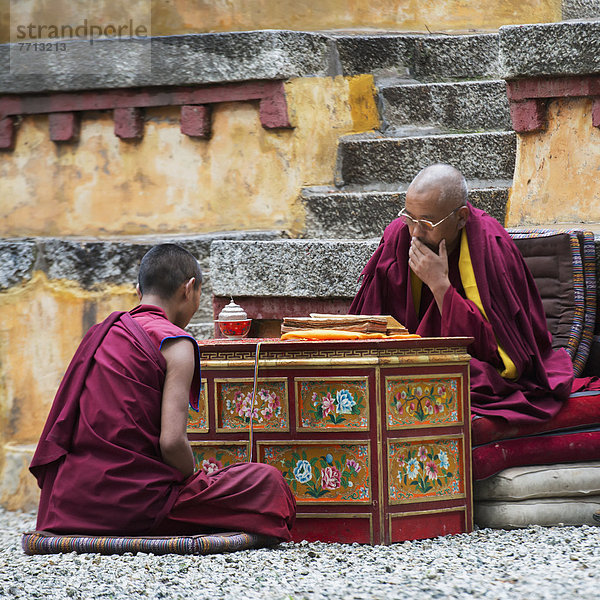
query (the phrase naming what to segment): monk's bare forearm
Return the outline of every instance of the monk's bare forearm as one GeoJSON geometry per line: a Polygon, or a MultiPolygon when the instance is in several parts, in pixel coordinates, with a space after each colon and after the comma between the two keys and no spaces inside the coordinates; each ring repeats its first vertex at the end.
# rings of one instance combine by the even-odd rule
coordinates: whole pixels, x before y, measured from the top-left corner
{"type": "Polygon", "coordinates": [[[186,429],[188,414],[188,404],[191,382],[194,374],[195,364],[194,345],[186,338],[180,338],[164,342],[161,351],[167,362],[167,367],[162,397],[160,447],[164,462],[177,469],[186,477],[192,474],[194,470],[194,460],[192,451],[186,435],[186,429]]]}
{"type": "Polygon", "coordinates": [[[165,463],[177,469],[186,477],[190,476],[194,471],[194,459],[191,447],[187,439],[181,440],[165,442],[161,441],[161,452],[163,460],[165,463]]]}

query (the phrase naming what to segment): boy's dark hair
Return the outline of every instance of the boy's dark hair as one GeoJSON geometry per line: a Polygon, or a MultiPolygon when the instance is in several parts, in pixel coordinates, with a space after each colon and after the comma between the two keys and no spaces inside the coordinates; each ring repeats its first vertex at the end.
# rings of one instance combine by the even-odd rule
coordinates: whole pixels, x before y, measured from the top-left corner
{"type": "Polygon", "coordinates": [[[164,299],[170,299],[180,286],[192,277],[196,277],[195,290],[199,287],[202,281],[202,273],[198,262],[192,254],[177,244],[166,243],[152,247],[144,256],[140,264],[138,279],[139,288],[142,294],[155,294],[164,299]]]}

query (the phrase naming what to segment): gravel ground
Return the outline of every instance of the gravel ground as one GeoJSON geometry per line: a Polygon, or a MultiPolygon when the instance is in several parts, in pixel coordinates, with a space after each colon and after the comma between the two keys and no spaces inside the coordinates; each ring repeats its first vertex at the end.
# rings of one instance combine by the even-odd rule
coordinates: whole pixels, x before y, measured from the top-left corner
{"type": "Polygon", "coordinates": [[[190,556],[157,556],[145,554],[114,556],[64,554],[27,557],[20,548],[20,532],[34,529],[35,515],[0,511],[0,598],[115,599],[141,598],[162,599],[262,599],[287,600],[316,599],[393,599],[412,600],[471,598],[502,599],[598,599],[600,595],[600,528],[586,526],[549,528],[534,527],[513,531],[482,529],[473,533],[385,546],[370,546],[315,543],[283,544],[276,548],[202,557],[190,556]]]}

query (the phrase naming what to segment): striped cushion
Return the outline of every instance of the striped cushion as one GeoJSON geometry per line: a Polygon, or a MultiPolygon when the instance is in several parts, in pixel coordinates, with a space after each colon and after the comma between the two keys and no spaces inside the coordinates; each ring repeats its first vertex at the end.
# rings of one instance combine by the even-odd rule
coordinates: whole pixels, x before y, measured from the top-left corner
{"type": "Polygon", "coordinates": [[[521,251],[540,289],[544,302],[549,328],[556,342],[565,348],[572,358],[575,375],[579,376],[583,372],[592,342],[596,315],[596,275],[594,233],[576,230],[561,230],[539,229],[521,230],[513,229],[508,231],[521,251]],[[571,263],[569,277],[565,281],[565,274],[560,272],[561,264],[556,253],[561,246],[559,240],[567,236],[571,263]],[[548,253],[548,244],[536,244],[535,239],[555,237],[554,255],[548,253]],[[555,265],[556,273],[546,272],[549,266],[555,265]],[[535,246],[539,246],[539,254],[535,246]]]}
{"type": "MultiPolygon", "coordinates": [[[[600,376],[600,335],[594,335],[592,341],[590,352],[583,374],[584,377],[596,376],[600,376]]],[[[597,329],[600,328],[600,318],[597,317],[597,329]]]]}
{"type": "Polygon", "coordinates": [[[118,554],[142,552],[156,554],[189,554],[204,555],[236,551],[275,545],[279,543],[277,539],[256,534],[236,532],[188,536],[174,536],[152,537],[64,535],[40,531],[23,533],[22,546],[25,554],[51,554],[75,552],[80,553],[118,554]]]}

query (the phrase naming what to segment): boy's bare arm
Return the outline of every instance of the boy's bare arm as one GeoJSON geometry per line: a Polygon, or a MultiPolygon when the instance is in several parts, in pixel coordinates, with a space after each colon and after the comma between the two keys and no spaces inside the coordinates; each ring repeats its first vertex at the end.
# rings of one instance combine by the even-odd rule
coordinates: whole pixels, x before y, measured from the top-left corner
{"type": "Polygon", "coordinates": [[[190,388],[194,373],[195,365],[195,358],[193,342],[185,337],[164,341],[161,351],[166,360],[167,366],[166,375],[162,398],[160,446],[162,457],[165,463],[176,468],[186,477],[194,473],[194,460],[192,450],[187,438],[186,431],[190,388]]]}

